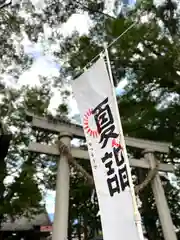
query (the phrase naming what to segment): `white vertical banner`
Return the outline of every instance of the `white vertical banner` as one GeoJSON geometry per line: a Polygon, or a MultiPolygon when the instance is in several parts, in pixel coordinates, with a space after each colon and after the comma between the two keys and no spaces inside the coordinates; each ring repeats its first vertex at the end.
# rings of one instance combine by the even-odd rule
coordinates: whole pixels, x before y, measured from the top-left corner
{"type": "Polygon", "coordinates": [[[72,88],[81,114],[85,135],[87,142],[90,159],[95,185],[98,198],[103,235],[103,240],[139,240],[138,232],[135,222],[132,196],[127,171],[127,163],[124,157],[124,147],[121,142],[121,132],[118,120],[118,114],[111,84],[104,60],[102,57],[95,64],[80,76],[80,77],[73,81],[72,88]]]}

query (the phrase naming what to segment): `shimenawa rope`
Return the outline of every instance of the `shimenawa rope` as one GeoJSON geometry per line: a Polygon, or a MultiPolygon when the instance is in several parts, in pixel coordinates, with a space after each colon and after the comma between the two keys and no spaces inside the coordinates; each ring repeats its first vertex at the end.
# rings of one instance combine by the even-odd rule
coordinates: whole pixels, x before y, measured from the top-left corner
{"type": "MultiPolygon", "coordinates": [[[[73,157],[69,149],[62,141],[58,140],[56,143],[58,147],[60,155],[63,154],[66,156],[69,163],[70,164],[83,176],[84,176],[86,180],[87,180],[90,185],[94,186],[94,181],[92,176],[76,161],[73,157]]],[[[153,180],[157,173],[159,164],[157,160],[156,163],[156,167],[152,169],[148,172],[147,176],[144,181],[140,184],[136,186],[135,187],[135,193],[138,194],[139,194],[139,192],[143,191],[146,186],[153,180]]]]}

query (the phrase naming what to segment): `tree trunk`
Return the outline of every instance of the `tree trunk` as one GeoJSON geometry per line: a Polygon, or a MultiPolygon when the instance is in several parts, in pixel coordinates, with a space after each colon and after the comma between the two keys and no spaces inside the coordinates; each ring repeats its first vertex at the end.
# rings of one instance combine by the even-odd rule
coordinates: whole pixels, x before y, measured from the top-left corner
{"type": "Polygon", "coordinates": [[[85,214],[83,217],[83,228],[84,236],[84,240],[87,240],[88,238],[88,226],[87,217],[85,214]]]}
{"type": "Polygon", "coordinates": [[[68,225],[68,240],[72,240],[72,223],[70,219],[69,218],[68,225]]]}
{"type": "Polygon", "coordinates": [[[77,225],[77,232],[78,240],[81,240],[81,217],[79,217],[79,221],[77,225]]]}
{"type": "Polygon", "coordinates": [[[4,158],[1,158],[0,156],[0,227],[1,229],[1,225],[4,219],[4,197],[5,191],[4,180],[7,174],[6,165],[4,158]]]}

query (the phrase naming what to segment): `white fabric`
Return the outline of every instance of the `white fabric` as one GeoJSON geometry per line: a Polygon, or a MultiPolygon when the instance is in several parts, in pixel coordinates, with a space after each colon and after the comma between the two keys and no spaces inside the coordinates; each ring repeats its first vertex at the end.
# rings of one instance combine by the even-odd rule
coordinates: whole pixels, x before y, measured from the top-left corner
{"type": "MultiPolygon", "coordinates": [[[[103,235],[103,240],[139,240],[137,229],[134,218],[132,199],[130,188],[127,186],[124,191],[116,192],[112,197],[110,194],[107,182],[107,178],[115,175],[108,176],[107,174],[108,170],[102,161],[102,157],[104,157],[105,153],[113,153],[112,141],[117,142],[119,138],[113,139],[109,138],[106,146],[102,148],[102,143],[99,143],[100,139],[100,133],[96,137],[97,126],[94,118],[94,114],[88,116],[89,109],[95,109],[104,99],[108,97],[108,101],[114,121],[115,128],[114,132],[120,134],[120,131],[118,125],[118,121],[114,97],[113,99],[112,88],[104,60],[101,58],[89,69],[77,79],[73,81],[72,87],[82,118],[82,122],[84,122],[84,115],[86,125],[83,125],[88,147],[95,185],[98,197],[103,235]],[[89,128],[92,130],[91,135],[87,132],[89,128]],[[85,128],[88,122],[88,128],[85,128]],[[93,153],[95,157],[91,157],[93,153]],[[94,130],[94,136],[92,135],[94,130]]],[[[122,166],[118,167],[115,160],[114,155],[113,157],[106,161],[112,160],[115,173],[118,177],[118,169],[122,167],[122,166]]],[[[104,124],[100,121],[100,127],[104,124]]],[[[124,162],[123,167],[126,166],[124,162]]]]}

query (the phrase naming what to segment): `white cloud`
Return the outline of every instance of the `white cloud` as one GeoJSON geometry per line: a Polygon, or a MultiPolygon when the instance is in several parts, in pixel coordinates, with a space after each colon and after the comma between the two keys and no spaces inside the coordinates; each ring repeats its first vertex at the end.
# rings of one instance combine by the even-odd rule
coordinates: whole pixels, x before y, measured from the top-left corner
{"type": "Polygon", "coordinates": [[[117,86],[117,89],[124,89],[124,88],[128,83],[127,79],[125,77],[122,81],[121,80],[117,86]]]}
{"type": "Polygon", "coordinates": [[[37,43],[36,44],[31,42],[28,37],[26,33],[23,33],[23,40],[21,41],[21,45],[22,45],[24,49],[24,53],[28,55],[33,57],[38,56],[43,54],[43,50],[41,45],[37,43]]]}
{"type": "Polygon", "coordinates": [[[59,68],[58,64],[55,63],[51,57],[45,56],[41,56],[43,57],[40,57],[36,60],[34,62],[32,66],[31,72],[32,71],[42,76],[46,77],[50,76],[48,77],[54,77],[52,76],[58,77],[59,75],[59,71],[58,67],[59,68]]]}
{"type": "Polygon", "coordinates": [[[166,1],[167,0],[153,0],[154,5],[157,7],[159,7],[159,6],[164,4],[166,1]]]}
{"type": "Polygon", "coordinates": [[[48,23],[45,23],[43,26],[43,28],[45,39],[49,39],[47,38],[51,37],[53,31],[51,27],[50,27],[48,23]]]}
{"type": "Polygon", "coordinates": [[[46,196],[46,208],[48,213],[54,213],[55,203],[55,194],[56,196],[55,191],[52,191],[48,190],[46,196]]]}
{"type": "Polygon", "coordinates": [[[31,0],[32,3],[37,10],[40,10],[44,8],[46,4],[45,5],[45,0],[31,0]]]}
{"type": "Polygon", "coordinates": [[[56,110],[61,103],[62,103],[62,99],[61,95],[59,91],[55,89],[52,89],[53,95],[53,97],[52,97],[48,108],[49,112],[50,110],[52,114],[55,114],[56,112],[56,110]]]}
{"type": "Polygon", "coordinates": [[[83,13],[85,14],[75,14],[71,15],[71,16],[66,23],[64,23],[61,27],[62,34],[66,37],[69,35],[71,35],[73,31],[75,31],[79,32],[80,35],[87,34],[89,33],[89,29],[92,25],[92,22],[88,15],[88,13],[83,13]]]}
{"type": "Polygon", "coordinates": [[[104,13],[105,13],[111,16],[114,16],[114,11],[113,13],[115,6],[115,0],[105,0],[105,8],[104,13]]]}
{"type": "Polygon", "coordinates": [[[31,69],[23,73],[19,78],[19,84],[21,85],[25,85],[27,84],[31,86],[39,86],[40,83],[39,78],[36,72],[33,71],[32,68],[31,69]]]}
{"type": "Polygon", "coordinates": [[[21,1],[19,0],[12,0],[12,4],[11,2],[12,6],[17,4],[21,1]]]}
{"type": "Polygon", "coordinates": [[[21,85],[25,85],[27,84],[32,86],[34,85],[38,85],[40,84],[39,79],[39,75],[43,76],[44,77],[58,77],[59,75],[59,70],[60,66],[56,61],[56,60],[53,56],[49,55],[44,55],[43,50],[43,46],[38,42],[39,43],[34,43],[29,40],[28,36],[24,33],[23,34],[24,37],[21,43],[24,49],[25,54],[29,55],[30,56],[34,59],[32,66],[19,77],[19,84],[21,85]]]}
{"type": "Polygon", "coordinates": [[[76,114],[79,114],[79,110],[77,104],[77,103],[73,96],[71,96],[69,100],[69,106],[71,111],[70,115],[72,116],[76,114]]]}

